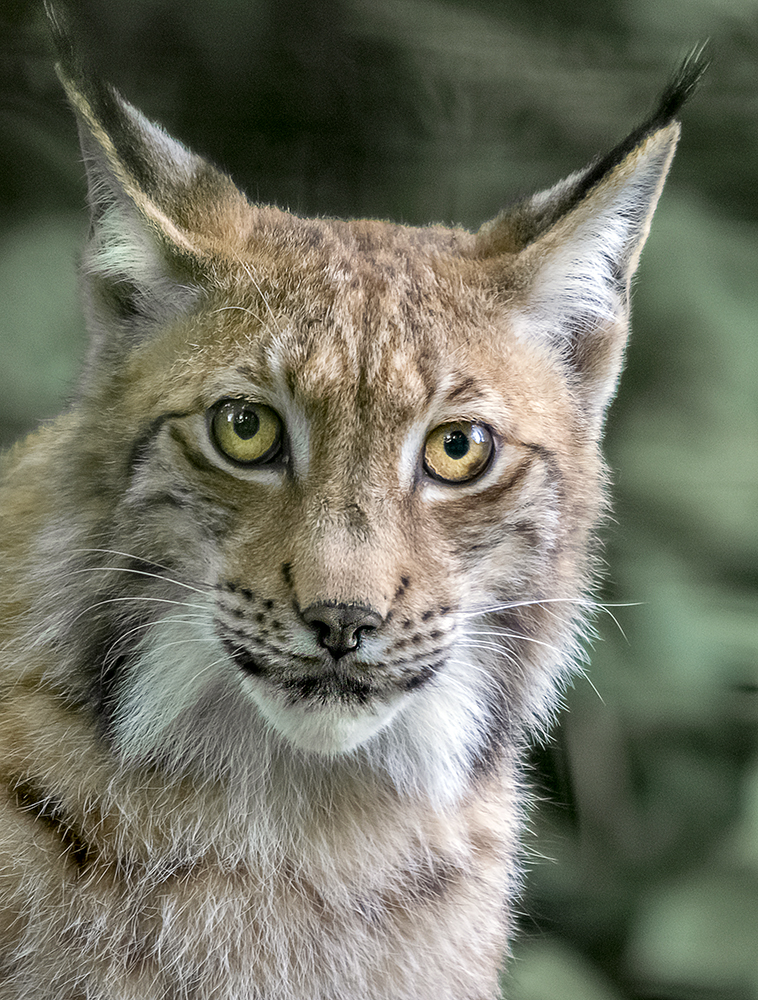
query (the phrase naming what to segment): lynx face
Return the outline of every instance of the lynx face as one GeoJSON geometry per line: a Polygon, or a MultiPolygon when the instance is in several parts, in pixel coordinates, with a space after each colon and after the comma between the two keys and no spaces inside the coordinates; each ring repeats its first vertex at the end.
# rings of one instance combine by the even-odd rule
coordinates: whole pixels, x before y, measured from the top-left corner
{"type": "MultiPolygon", "coordinates": [[[[153,627],[136,631],[128,669],[114,672],[117,730],[125,747],[135,743],[134,717],[155,706],[139,737],[152,742],[181,712],[193,714],[219,687],[249,700],[279,735],[301,749],[329,754],[353,749],[369,740],[398,716],[435,715],[455,704],[451,734],[471,755],[481,751],[487,728],[501,723],[503,688],[521,683],[485,669],[488,647],[529,647],[522,615],[509,627],[506,605],[557,599],[576,585],[563,566],[566,545],[580,546],[596,507],[586,498],[600,471],[592,433],[570,390],[556,350],[521,342],[510,318],[514,308],[477,280],[471,263],[461,258],[471,286],[465,303],[458,304],[460,268],[450,275],[448,238],[418,233],[412,259],[407,232],[383,226],[291,223],[288,239],[309,246],[307,264],[289,273],[293,291],[274,305],[264,298],[270,277],[255,259],[237,268],[233,285],[176,324],[171,336],[191,342],[172,362],[169,378],[155,379],[151,344],[128,391],[156,399],[130,446],[121,506],[126,532],[112,547],[170,568],[168,575],[198,589],[180,595],[185,608],[158,608],[153,627]],[[358,239],[372,259],[370,266],[355,255],[358,239]]],[[[558,622],[572,619],[575,607],[550,609],[558,622]]]]}

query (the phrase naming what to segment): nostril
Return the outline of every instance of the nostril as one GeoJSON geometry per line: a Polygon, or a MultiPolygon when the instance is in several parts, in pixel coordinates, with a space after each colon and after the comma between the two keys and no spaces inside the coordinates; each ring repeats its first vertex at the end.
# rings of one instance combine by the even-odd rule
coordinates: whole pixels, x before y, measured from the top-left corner
{"type": "Polygon", "coordinates": [[[337,659],[358,648],[364,635],[374,633],[382,622],[381,616],[370,608],[362,605],[324,602],[311,605],[302,612],[303,619],[317,633],[319,644],[330,651],[333,657],[337,659]]]}

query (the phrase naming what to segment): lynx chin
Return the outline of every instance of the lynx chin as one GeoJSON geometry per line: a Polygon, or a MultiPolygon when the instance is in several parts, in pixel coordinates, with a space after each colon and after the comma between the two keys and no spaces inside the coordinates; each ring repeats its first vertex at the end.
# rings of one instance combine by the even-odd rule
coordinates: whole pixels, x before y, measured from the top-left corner
{"type": "Polygon", "coordinates": [[[680,134],[676,116],[705,67],[697,55],[685,62],[648,120],[605,156],[509,209],[477,231],[300,217],[247,200],[229,178],[151,123],[108,86],[86,75],[69,51],[59,71],[77,119],[88,177],[92,227],[81,267],[90,346],[75,404],[3,457],[0,501],[0,1000],[494,1000],[511,933],[520,881],[519,840],[525,801],[522,762],[529,740],[544,732],[578,659],[594,573],[593,532],[606,504],[599,436],[620,369],[628,328],[630,283],[680,134]]]}

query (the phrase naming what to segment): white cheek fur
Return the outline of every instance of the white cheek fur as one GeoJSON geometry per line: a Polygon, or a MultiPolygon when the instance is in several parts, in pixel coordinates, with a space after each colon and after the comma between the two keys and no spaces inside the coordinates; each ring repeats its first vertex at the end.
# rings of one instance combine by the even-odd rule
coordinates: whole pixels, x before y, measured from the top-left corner
{"type": "Polygon", "coordinates": [[[164,619],[153,625],[140,647],[124,683],[114,721],[114,734],[117,745],[124,756],[137,760],[151,757],[163,746],[179,720],[188,719],[208,688],[223,675],[236,676],[229,669],[228,657],[212,629],[210,609],[207,616],[188,609],[187,614],[164,619]]]}
{"type": "Polygon", "coordinates": [[[489,675],[463,645],[451,655],[448,665],[429,685],[418,691],[399,694],[395,701],[362,708],[285,702],[285,696],[244,675],[226,653],[214,633],[210,609],[206,615],[192,611],[156,622],[141,646],[124,681],[114,719],[113,738],[124,760],[134,763],[158,758],[171,760],[176,766],[203,759],[213,772],[233,768],[240,783],[265,768],[265,732],[275,733],[295,754],[353,757],[355,764],[386,775],[401,793],[425,796],[441,806],[457,799],[466,788],[472,759],[487,725],[485,689],[489,675]]]}

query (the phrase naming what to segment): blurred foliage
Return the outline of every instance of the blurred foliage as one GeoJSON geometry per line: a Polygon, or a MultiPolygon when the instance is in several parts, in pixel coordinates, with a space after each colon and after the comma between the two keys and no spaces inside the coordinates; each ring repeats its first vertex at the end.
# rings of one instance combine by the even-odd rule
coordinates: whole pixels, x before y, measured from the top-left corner
{"type": "MultiPolygon", "coordinates": [[[[684,137],[640,269],[627,371],[609,421],[607,451],[614,471],[616,519],[606,528],[608,575],[590,683],[579,679],[551,743],[535,750],[531,769],[540,800],[534,811],[523,931],[503,986],[510,1000],[750,1000],[758,998],[758,415],[758,7],[755,0],[551,0],[216,0],[81,0],[72,7],[95,66],[145,112],[230,172],[250,195],[308,213],[385,216],[413,223],[444,221],[477,226],[517,194],[554,182],[623,136],[649,108],[675,62],[695,43],[710,35],[715,60],[702,91],[684,113],[684,137]]],[[[83,176],[72,121],[55,78],[40,6],[27,0],[3,0],[0,18],[0,436],[6,442],[59,409],[73,389],[84,346],[73,265],[85,231],[83,176]]]]}

